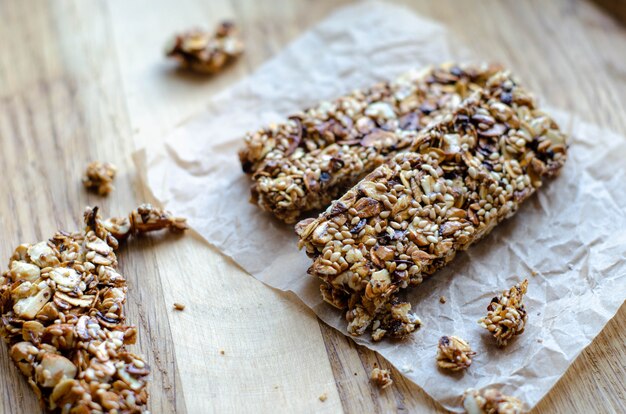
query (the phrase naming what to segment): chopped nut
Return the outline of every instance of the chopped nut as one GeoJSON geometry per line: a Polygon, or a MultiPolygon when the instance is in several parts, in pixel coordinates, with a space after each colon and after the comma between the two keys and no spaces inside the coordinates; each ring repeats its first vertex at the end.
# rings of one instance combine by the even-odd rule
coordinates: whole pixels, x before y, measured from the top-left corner
{"type": "Polygon", "coordinates": [[[83,184],[87,189],[95,192],[102,196],[108,195],[114,188],[112,184],[113,181],[117,172],[117,168],[113,164],[100,162],[101,161],[94,161],[89,163],[86,169],[85,174],[82,180],[83,184]]]}
{"type": "MultiPolygon", "coordinates": [[[[46,286],[42,289],[37,291],[31,296],[16,300],[15,304],[13,307],[13,311],[18,318],[30,319],[34,318],[37,314],[51,298],[51,289],[46,286]]],[[[16,295],[13,295],[14,300],[17,299],[16,295]]]]}
{"type": "Polygon", "coordinates": [[[468,343],[459,337],[453,336],[442,336],[439,341],[438,345],[437,362],[438,366],[442,368],[457,371],[468,368],[471,365],[472,361],[471,357],[475,355],[476,353],[472,351],[468,343]]]}
{"type": "Polygon", "coordinates": [[[28,263],[22,261],[16,260],[11,262],[10,267],[10,273],[11,277],[17,280],[23,280],[33,282],[39,278],[40,274],[40,267],[34,264],[28,263]]]}
{"type": "MultiPolygon", "coordinates": [[[[481,239],[502,221],[512,216],[518,209],[547,179],[556,175],[566,160],[566,138],[551,119],[536,107],[534,100],[506,71],[494,75],[480,88],[456,108],[418,133],[410,148],[394,156],[369,174],[332,204],[316,219],[308,219],[297,225],[299,244],[314,261],[307,272],[321,280],[321,289],[324,300],[345,311],[348,333],[359,336],[367,331],[372,332],[374,341],[389,337],[401,338],[415,331],[415,327],[396,320],[392,314],[393,304],[403,290],[418,284],[451,261],[455,255],[481,239]],[[360,214],[356,206],[369,208],[375,203],[381,208],[372,216],[360,214]],[[505,128],[499,137],[492,136],[496,124],[505,128]],[[513,94],[513,101],[502,98],[504,94],[513,94]],[[518,141],[517,136],[524,136],[524,146],[518,141]]],[[[523,327],[523,323],[506,331],[498,330],[504,341],[517,330],[523,327]]],[[[509,318],[504,325],[518,322],[509,318]]]]}
{"type": "Polygon", "coordinates": [[[121,240],[125,239],[132,231],[130,219],[127,217],[113,217],[103,221],[102,223],[106,230],[110,232],[116,239],[121,240]]]}
{"type": "Polygon", "coordinates": [[[222,22],[213,34],[199,29],[195,29],[175,36],[166,49],[167,56],[175,58],[179,61],[182,66],[198,72],[208,73],[213,74],[219,72],[222,68],[236,59],[244,51],[243,43],[239,37],[238,31],[234,24],[230,22],[222,22]]]}
{"type": "Polygon", "coordinates": [[[376,367],[372,371],[370,375],[370,379],[381,389],[385,389],[393,384],[393,381],[389,370],[376,367]]]}
{"type": "Polygon", "coordinates": [[[478,322],[481,326],[491,332],[500,348],[506,346],[513,337],[520,334],[524,331],[527,319],[527,313],[523,301],[523,295],[527,292],[528,281],[526,278],[524,281],[514,286],[509,290],[505,291],[500,295],[492,299],[488,307],[488,313],[486,317],[481,318],[478,322]]]}
{"type": "MultiPolygon", "coordinates": [[[[83,231],[73,233],[57,232],[50,240],[32,245],[24,244],[17,247],[9,263],[9,269],[0,276],[0,333],[10,347],[10,357],[25,376],[46,409],[52,412],[115,412],[136,413],[143,412],[147,401],[146,383],[149,369],[142,358],[127,351],[125,346],[136,342],[137,329],[124,323],[123,308],[126,298],[126,280],[117,270],[117,239],[104,225],[98,214],[98,208],[87,208],[84,215],[85,227],[83,231]]],[[[168,228],[178,230],[184,229],[184,221],[154,208],[143,206],[131,214],[137,226],[133,227],[129,218],[125,238],[131,230],[139,232],[168,228]]],[[[120,221],[108,220],[115,224],[120,221]]]]}
{"type": "Polygon", "coordinates": [[[180,303],[174,303],[174,309],[178,311],[183,311],[185,309],[185,305],[180,303]]]}
{"type": "Polygon", "coordinates": [[[322,402],[325,402],[327,399],[327,395],[328,394],[324,393],[319,396],[319,400],[322,402]]]}
{"type": "Polygon", "coordinates": [[[37,382],[44,387],[53,387],[64,379],[71,379],[75,378],[77,371],[77,367],[68,359],[60,355],[51,353],[46,353],[41,360],[40,365],[36,368],[37,382]]]}
{"type": "Polygon", "coordinates": [[[446,302],[447,301],[445,296],[440,296],[439,301],[440,303],[445,304],[446,302]]]}
{"type": "Polygon", "coordinates": [[[481,390],[469,389],[465,391],[463,398],[463,406],[468,414],[521,414],[525,412],[522,402],[517,398],[504,395],[498,390],[491,388],[481,390]]]}

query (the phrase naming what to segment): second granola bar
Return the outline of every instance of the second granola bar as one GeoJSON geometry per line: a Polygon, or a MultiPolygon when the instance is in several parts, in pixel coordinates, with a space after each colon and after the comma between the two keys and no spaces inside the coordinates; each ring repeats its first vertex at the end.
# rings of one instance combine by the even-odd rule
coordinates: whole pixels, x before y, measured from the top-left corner
{"type": "Polygon", "coordinates": [[[419,131],[441,114],[455,107],[471,92],[482,87],[491,74],[495,73],[496,66],[461,66],[448,64],[437,67],[412,71],[391,82],[380,83],[367,90],[357,91],[331,102],[322,102],[317,106],[292,116],[285,122],[246,135],[245,146],[239,154],[243,170],[253,176],[252,201],[285,222],[294,222],[303,212],[325,209],[332,200],[394,154],[408,147],[419,131]]]}

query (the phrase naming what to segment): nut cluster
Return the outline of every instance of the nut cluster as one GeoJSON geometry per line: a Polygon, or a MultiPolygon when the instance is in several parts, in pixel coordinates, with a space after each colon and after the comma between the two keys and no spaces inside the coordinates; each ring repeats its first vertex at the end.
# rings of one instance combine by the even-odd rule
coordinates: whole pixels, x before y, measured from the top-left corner
{"type": "Polygon", "coordinates": [[[372,382],[382,389],[386,389],[393,384],[393,379],[391,378],[391,374],[389,370],[376,367],[371,371],[370,378],[372,382]]]}
{"type": "Polygon", "coordinates": [[[457,371],[469,368],[472,362],[472,358],[476,353],[472,351],[470,345],[464,340],[455,336],[443,336],[439,339],[437,358],[437,363],[439,367],[453,371],[457,371]]]}
{"type": "Polygon", "coordinates": [[[243,43],[239,37],[238,30],[232,22],[221,22],[213,34],[199,29],[195,29],[175,36],[166,50],[167,56],[175,58],[179,61],[181,65],[195,71],[200,72],[213,74],[219,72],[222,68],[236,59],[244,51],[243,43]]]}
{"type": "MultiPolygon", "coordinates": [[[[98,207],[86,209],[84,216],[85,227],[83,231],[72,233],[60,231],[47,241],[19,245],[10,259],[9,270],[0,275],[0,333],[10,347],[10,357],[25,376],[46,410],[53,412],[92,413],[111,412],[138,413],[144,411],[147,400],[146,380],[150,370],[143,358],[128,351],[125,346],[136,342],[137,328],[126,324],[123,312],[127,289],[126,278],[117,270],[117,256],[118,240],[98,215],[98,207]]],[[[120,228],[116,235],[125,237],[132,232],[150,231],[169,226],[152,221],[150,217],[172,216],[146,205],[130,214],[141,216],[140,210],[150,209],[145,221],[130,220],[128,227],[120,228]]],[[[176,218],[176,228],[182,228],[182,221],[176,218]]],[[[112,219],[108,222],[123,222],[123,219],[112,219]]]]}
{"type": "Polygon", "coordinates": [[[449,64],[438,67],[410,72],[391,82],[380,83],[367,90],[357,91],[331,102],[323,102],[314,107],[293,115],[285,122],[248,134],[245,138],[245,146],[239,154],[243,170],[252,175],[252,202],[287,223],[294,223],[303,212],[325,209],[331,202],[368,173],[397,153],[408,148],[420,130],[461,103],[470,94],[483,86],[487,80],[498,68],[494,66],[463,66],[449,64]]]}
{"type": "Polygon", "coordinates": [[[112,183],[116,175],[117,169],[113,164],[100,162],[101,161],[94,161],[89,163],[82,179],[83,184],[88,190],[93,191],[103,196],[108,195],[114,188],[112,183]]]}
{"type": "Polygon", "coordinates": [[[489,388],[480,390],[470,389],[465,391],[463,398],[463,406],[468,414],[521,414],[525,411],[522,403],[519,399],[502,394],[499,390],[489,388]]]}
{"type": "Polygon", "coordinates": [[[478,321],[480,325],[491,332],[495,339],[498,346],[502,347],[506,346],[513,337],[520,334],[524,331],[527,319],[527,313],[523,301],[523,295],[527,293],[528,279],[503,292],[502,294],[493,298],[487,308],[489,314],[478,321]]]}
{"type": "Polygon", "coordinates": [[[453,259],[456,253],[465,249],[488,233],[501,221],[513,215],[521,204],[541,186],[543,180],[557,174],[566,159],[565,137],[551,118],[537,109],[534,99],[505,72],[498,72],[487,81],[485,88],[477,90],[456,109],[420,132],[408,150],[392,157],[390,161],[378,167],[336,201],[319,218],[303,220],[295,227],[300,239],[299,244],[314,261],[308,272],[322,281],[321,291],[325,301],[346,311],[349,333],[360,335],[370,328],[374,340],[381,340],[384,336],[403,337],[416,329],[409,304],[398,299],[398,291],[417,284],[453,259]]]}

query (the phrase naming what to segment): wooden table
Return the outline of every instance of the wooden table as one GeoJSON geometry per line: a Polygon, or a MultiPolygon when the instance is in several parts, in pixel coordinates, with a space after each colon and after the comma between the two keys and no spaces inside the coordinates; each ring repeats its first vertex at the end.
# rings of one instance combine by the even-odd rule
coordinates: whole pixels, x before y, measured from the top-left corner
{"type": "MultiPolygon", "coordinates": [[[[0,4],[0,112],[1,220],[0,257],[3,267],[17,243],[48,238],[57,228],[76,229],[84,205],[100,205],[105,214],[124,214],[149,197],[138,176],[131,158],[136,142],[151,142],[200,109],[213,93],[244,77],[302,32],[347,0],[261,2],[252,0],[167,2],[163,0],[65,1],[3,0],[0,4]],[[245,30],[246,56],[227,72],[210,80],[173,71],[161,55],[164,41],[175,31],[193,25],[211,25],[223,18],[234,18],[245,30]],[[108,199],[85,193],[79,179],[88,160],[110,160],[121,168],[114,193],[108,199]]],[[[153,369],[150,406],[153,413],[260,412],[442,412],[436,403],[394,370],[395,386],[381,393],[370,385],[367,375],[375,362],[387,366],[386,361],[317,321],[310,311],[252,278],[193,235],[181,238],[167,236],[138,238],[121,250],[121,267],[129,279],[127,318],[140,327],[140,339],[134,349],[146,355],[153,369]],[[174,301],[188,305],[184,312],[172,311],[174,301]]],[[[530,87],[548,97],[551,104],[570,110],[589,120],[626,134],[626,31],[618,16],[626,16],[618,1],[442,1],[423,1],[404,2],[416,11],[443,22],[479,56],[511,65],[530,87]]],[[[621,327],[626,321],[625,306],[534,411],[538,413],[593,413],[626,412],[626,335],[621,327]]],[[[40,412],[33,393],[9,361],[5,347],[0,347],[0,413],[40,412]]]]}

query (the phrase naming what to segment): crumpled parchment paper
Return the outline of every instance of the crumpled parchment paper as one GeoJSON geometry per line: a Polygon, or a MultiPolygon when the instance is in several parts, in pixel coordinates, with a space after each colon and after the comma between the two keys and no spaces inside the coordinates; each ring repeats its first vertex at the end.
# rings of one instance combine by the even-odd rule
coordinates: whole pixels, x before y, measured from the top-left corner
{"type": "MultiPolygon", "coordinates": [[[[626,224],[624,184],[626,180],[626,137],[582,122],[555,109],[551,111],[563,129],[571,133],[570,157],[561,175],[525,203],[516,216],[497,227],[491,235],[459,256],[448,266],[410,292],[409,299],[425,325],[409,339],[401,342],[385,341],[373,344],[366,335],[354,340],[376,351],[447,408],[459,411],[460,396],[467,387],[495,386],[522,399],[531,408],[545,395],[624,302],[626,289],[626,231],[626,224]],[[476,325],[492,297],[526,277],[530,280],[526,304],[529,316],[526,332],[504,349],[497,349],[487,331],[476,325]],[[468,340],[478,354],[468,372],[453,375],[438,370],[435,363],[436,345],[441,335],[458,335],[468,340]],[[447,304],[438,302],[441,295],[447,297],[447,304]]],[[[346,325],[339,311],[321,301],[317,281],[305,273],[311,261],[298,249],[292,227],[279,222],[248,203],[250,179],[241,172],[236,153],[245,132],[282,119],[297,110],[383,79],[389,79],[411,68],[466,57],[461,51],[451,51],[448,34],[443,26],[417,16],[403,8],[377,3],[360,3],[340,10],[307,32],[246,79],[211,99],[205,112],[181,125],[159,145],[145,148],[145,178],[155,197],[171,210],[188,218],[192,228],[258,279],[275,288],[294,292],[323,320],[344,334],[346,325]]]]}

